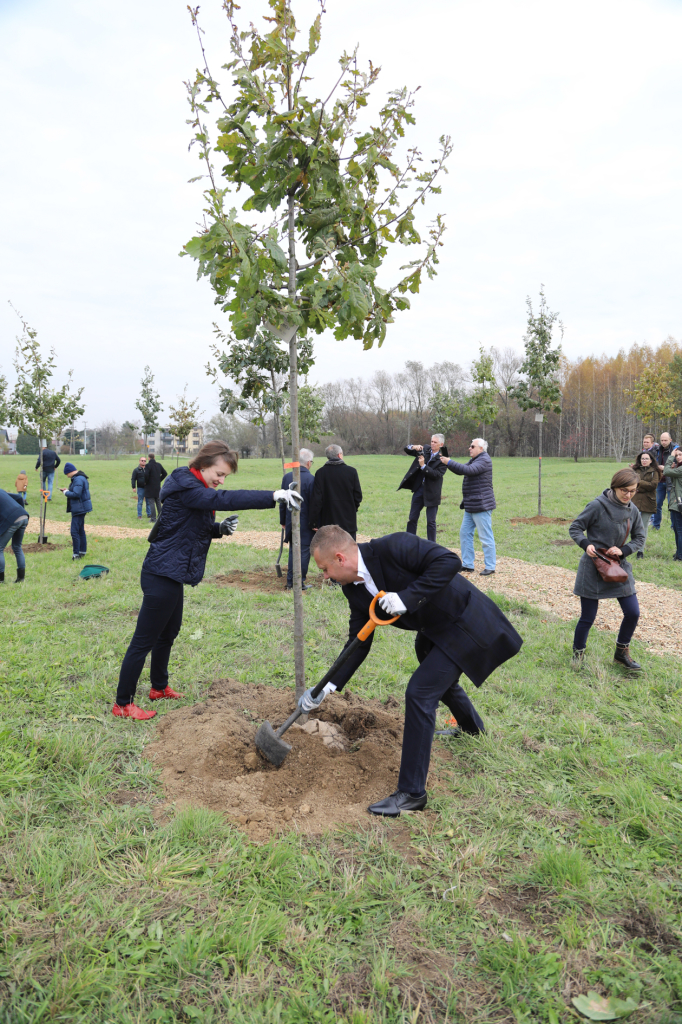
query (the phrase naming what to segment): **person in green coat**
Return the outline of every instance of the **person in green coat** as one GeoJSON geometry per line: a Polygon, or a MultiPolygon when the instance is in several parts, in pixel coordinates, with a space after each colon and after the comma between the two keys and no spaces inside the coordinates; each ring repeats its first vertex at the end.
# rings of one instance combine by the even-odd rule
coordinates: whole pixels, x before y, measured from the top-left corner
{"type": "Polygon", "coordinates": [[[671,518],[671,522],[676,538],[676,552],[672,560],[682,561],[682,448],[674,450],[666,462],[663,475],[670,480],[671,485],[668,491],[668,506],[671,518]]]}

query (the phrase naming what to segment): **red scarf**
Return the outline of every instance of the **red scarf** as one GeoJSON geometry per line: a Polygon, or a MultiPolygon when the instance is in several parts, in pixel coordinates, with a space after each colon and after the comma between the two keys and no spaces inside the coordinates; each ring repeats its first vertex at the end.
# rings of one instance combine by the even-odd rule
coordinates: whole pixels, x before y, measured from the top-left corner
{"type": "MultiPolygon", "coordinates": [[[[208,485],[204,479],[200,471],[192,467],[188,467],[195,478],[206,488],[208,488],[208,485]]],[[[215,510],[210,511],[214,520],[215,518],[215,510]]]]}

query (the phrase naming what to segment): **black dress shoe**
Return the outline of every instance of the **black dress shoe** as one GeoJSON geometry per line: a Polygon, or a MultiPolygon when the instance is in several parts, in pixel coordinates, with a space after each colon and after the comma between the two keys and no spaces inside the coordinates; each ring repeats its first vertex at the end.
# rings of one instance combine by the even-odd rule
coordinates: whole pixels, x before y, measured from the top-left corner
{"type": "Polygon", "coordinates": [[[392,817],[399,817],[402,812],[422,811],[426,805],[428,798],[426,794],[424,796],[416,798],[407,793],[396,791],[388,797],[383,800],[368,806],[368,810],[371,814],[392,817]]]}
{"type": "Polygon", "coordinates": [[[460,570],[460,572],[474,572],[474,568],[470,567],[462,566],[460,570]]]}
{"type": "Polygon", "coordinates": [[[495,573],[495,570],[485,569],[479,573],[482,576],[487,576],[491,575],[495,573]]]}

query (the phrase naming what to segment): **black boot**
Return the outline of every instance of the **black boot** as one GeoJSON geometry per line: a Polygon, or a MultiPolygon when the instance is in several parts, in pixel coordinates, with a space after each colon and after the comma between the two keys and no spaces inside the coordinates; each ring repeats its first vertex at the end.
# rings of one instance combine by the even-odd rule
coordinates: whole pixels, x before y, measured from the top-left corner
{"type": "Polygon", "coordinates": [[[629,645],[617,644],[614,656],[614,661],[621,664],[629,670],[635,672],[643,671],[641,665],[634,661],[630,656],[629,645]]]}
{"type": "Polygon", "coordinates": [[[4,583],[5,581],[5,574],[3,570],[1,573],[0,571],[0,583],[4,583]]]}
{"type": "Polygon", "coordinates": [[[638,551],[636,555],[637,560],[638,559],[642,559],[644,558],[644,554],[643,551],[638,551]]]}
{"type": "Polygon", "coordinates": [[[13,582],[18,583],[24,581],[25,577],[25,568],[17,568],[17,579],[13,582]]]}
{"type": "Polygon", "coordinates": [[[583,668],[586,649],[579,649],[573,648],[571,663],[571,667],[575,669],[579,669],[583,668]]]}

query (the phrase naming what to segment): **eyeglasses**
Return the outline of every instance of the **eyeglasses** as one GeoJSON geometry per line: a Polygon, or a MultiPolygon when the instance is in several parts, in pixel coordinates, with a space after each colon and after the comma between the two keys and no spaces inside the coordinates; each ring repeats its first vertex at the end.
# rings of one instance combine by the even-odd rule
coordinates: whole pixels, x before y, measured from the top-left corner
{"type": "Polygon", "coordinates": [[[625,494],[635,494],[637,490],[637,486],[633,488],[620,488],[621,492],[625,494]]]}
{"type": "Polygon", "coordinates": [[[471,444],[467,447],[470,449],[474,448],[475,447],[477,446],[473,444],[471,444]]]}

